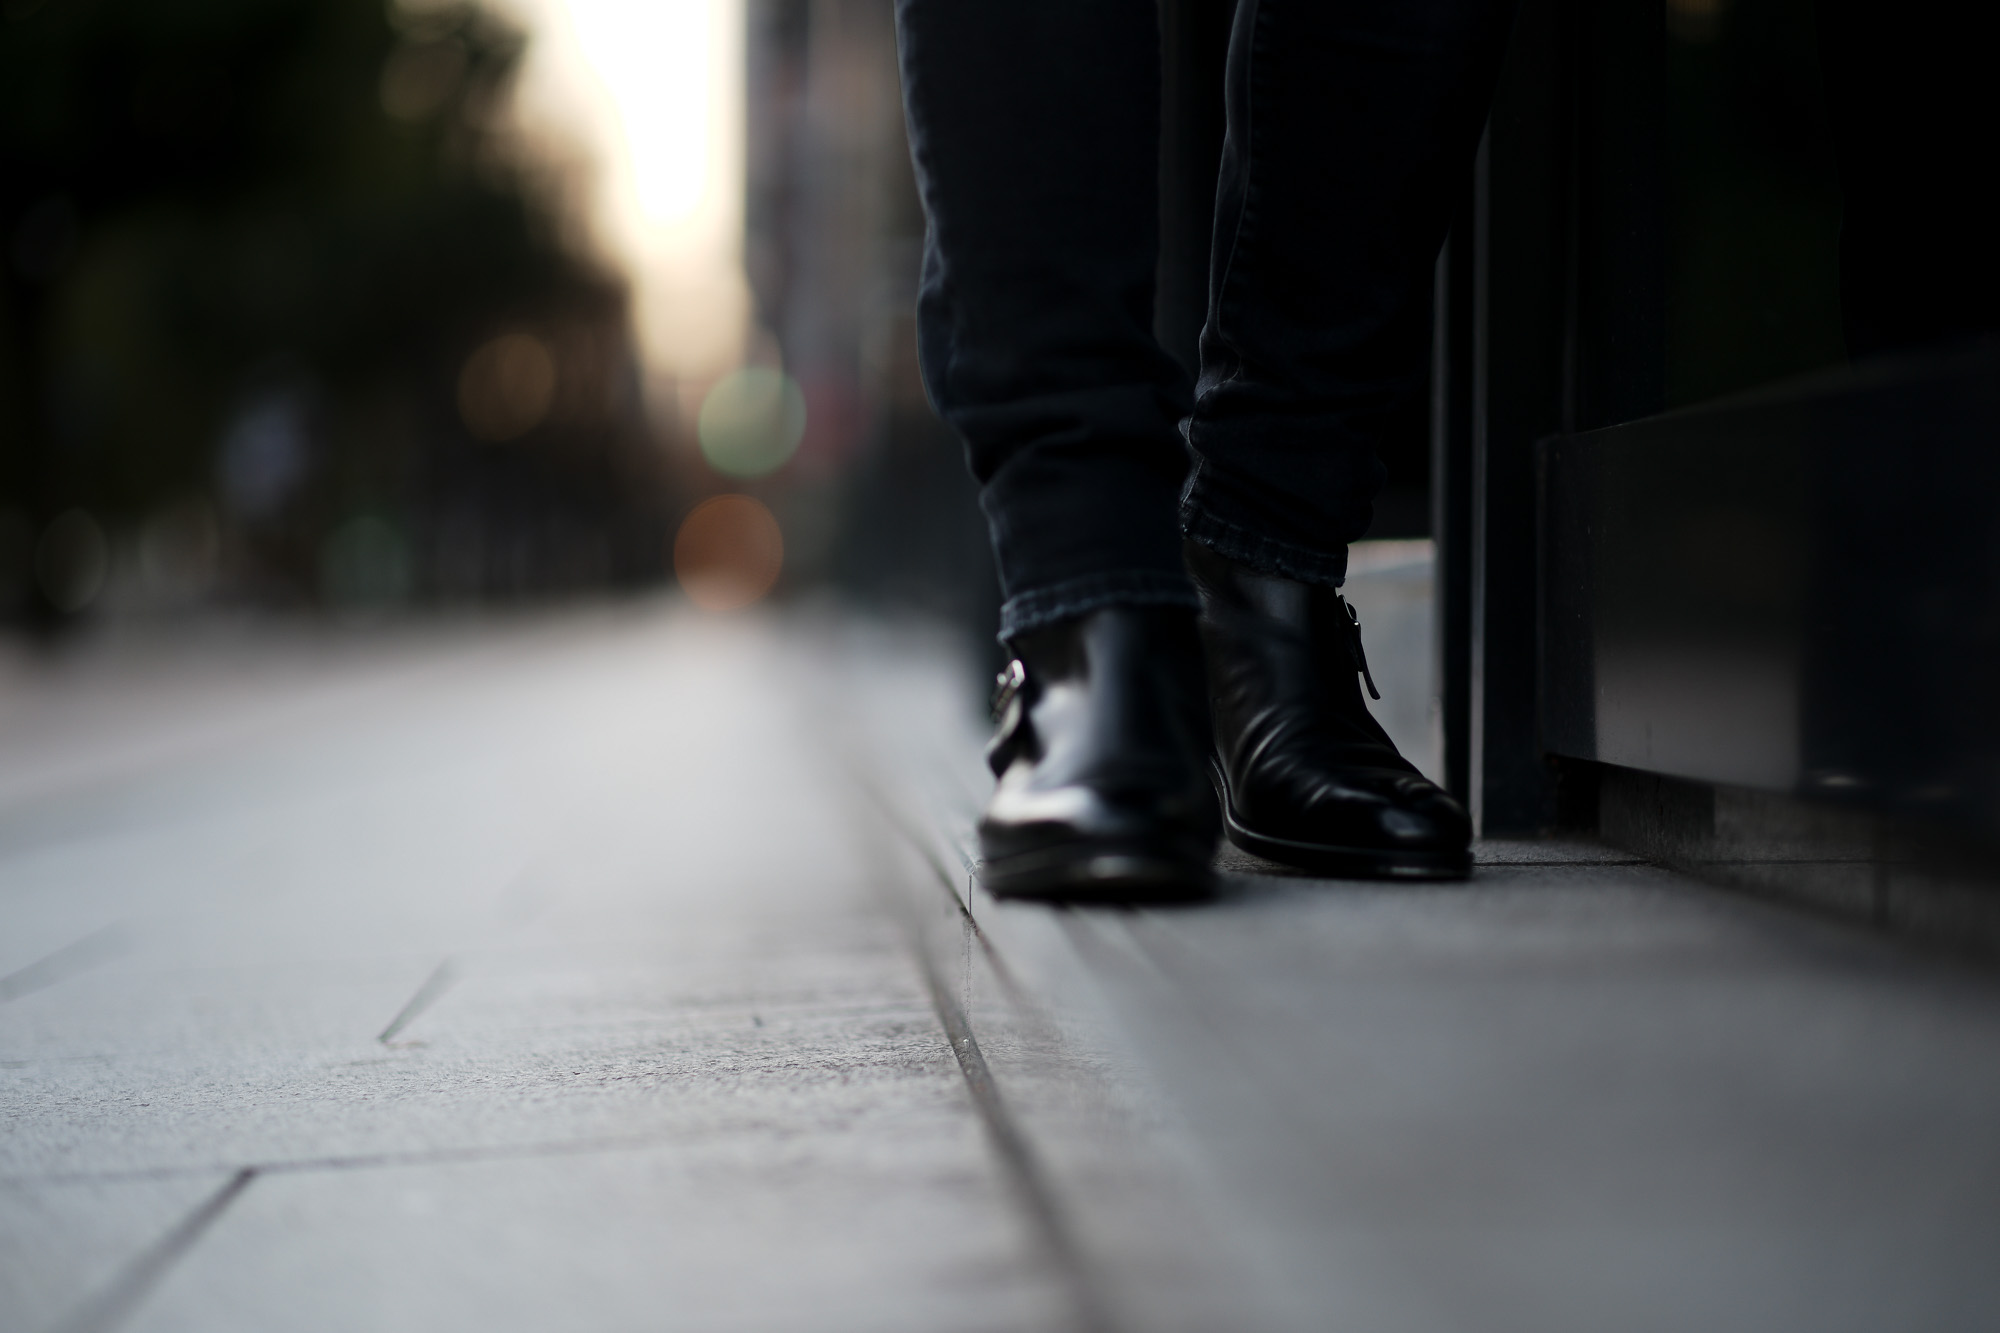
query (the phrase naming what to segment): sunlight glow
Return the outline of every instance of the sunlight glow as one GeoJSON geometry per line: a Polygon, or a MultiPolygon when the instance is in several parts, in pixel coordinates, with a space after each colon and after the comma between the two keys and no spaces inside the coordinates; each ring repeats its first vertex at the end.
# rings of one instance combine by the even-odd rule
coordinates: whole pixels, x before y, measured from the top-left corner
{"type": "Polygon", "coordinates": [[[710,59],[715,45],[710,32],[718,6],[695,0],[568,0],[567,10],[583,55],[615,105],[621,149],[628,162],[634,199],[643,223],[654,228],[685,222],[701,206],[714,136],[711,126],[710,59]]]}
{"type": "Polygon", "coordinates": [[[710,380],[742,361],[750,307],[741,265],[743,11],[741,0],[489,0],[526,26],[532,38],[514,113],[521,132],[553,156],[577,167],[577,219],[587,237],[633,284],[635,322],[652,374],[669,382],[710,380]]]}

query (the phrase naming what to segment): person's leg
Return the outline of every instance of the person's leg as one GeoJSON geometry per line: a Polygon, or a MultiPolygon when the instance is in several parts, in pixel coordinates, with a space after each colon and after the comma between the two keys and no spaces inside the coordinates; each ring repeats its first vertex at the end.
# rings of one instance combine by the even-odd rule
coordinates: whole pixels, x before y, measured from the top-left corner
{"type": "Polygon", "coordinates": [[[1208,724],[1194,591],[1183,566],[1175,504],[1188,464],[1177,426],[1189,403],[1188,379],[1152,336],[1158,212],[1159,38],[1155,0],[898,0],[897,19],[912,151],[929,226],[918,314],[922,373],[935,406],[964,440],[990,528],[1004,593],[1001,634],[1015,656],[998,700],[999,730],[987,756],[999,782],[979,824],[983,883],[997,895],[1120,900],[1204,893],[1216,835],[1215,804],[1202,771],[1208,724]]]}
{"type": "Polygon", "coordinates": [[[1344,580],[1347,544],[1365,533],[1384,475],[1375,442],[1427,388],[1432,273],[1452,209],[1466,187],[1511,14],[1511,0],[1238,0],[1226,90],[1228,126],[1218,198],[1208,320],[1201,339],[1202,370],[1188,433],[1196,460],[1181,505],[1188,537],[1261,573],[1332,587],[1344,580]]]}
{"type": "Polygon", "coordinates": [[[1410,411],[1426,382],[1432,268],[1455,200],[1466,186],[1507,23],[1509,0],[1238,0],[1226,91],[1228,119],[1200,378],[1188,433],[1196,460],[1181,504],[1188,559],[1201,595],[1225,831],[1237,845],[1277,860],[1343,875],[1456,876],[1468,871],[1470,822],[1461,806],[1415,771],[1368,711],[1356,675],[1366,673],[1358,629],[1336,589],[1345,577],[1347,544],[1365,533],[1383,476],[1375,443],[1410,411]]]}
{"type": "Polygon", "coordinates": [[[1186,376],[1152,336],[1158,219],[1159,41],[1156,0],[898,0],[897,21],[912,151],[928,225],[918,316],[922,371],[934,405],[963,438],[991,532],[1004,595],[1001,635],[1008,639],[1103,606],[1195,605],[1182,567],[1174,504],[1188,465],[1177,427],[1189,400],[1186,376]]]}

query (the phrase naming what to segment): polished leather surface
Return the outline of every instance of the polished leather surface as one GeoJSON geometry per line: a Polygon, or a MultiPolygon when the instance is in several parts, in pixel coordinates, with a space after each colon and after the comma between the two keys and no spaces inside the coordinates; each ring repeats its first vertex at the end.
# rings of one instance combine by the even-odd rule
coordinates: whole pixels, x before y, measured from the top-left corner
{"type": "Polygon", "coordinates": [[[988,887],[1003,895],[1098,898],[1184,894],[1204,889],[1220,822],[1204,770],[1208,725],[1200,641],[1190,612],[1166,609],[1109,608],[1016,640],[1018,687],[1003,690],[997,734],[987,753],[999,783],[978,828],[988,887]]]}
{"type": "Polygon", "coordinates": [[[1208,660],[1216,754],[1226,792],[1231,839],[1264,856],[1320,868],[1330,861],[1349,873],[1462,873],[1471,821],[1458,803],[1415,770],[1369,713],[1360,691],[1365,665],[1358,628],[1337,591],[1255,573],[1191,542],[1185,555],[1204,605],[1200,625],[1208,660]]]}

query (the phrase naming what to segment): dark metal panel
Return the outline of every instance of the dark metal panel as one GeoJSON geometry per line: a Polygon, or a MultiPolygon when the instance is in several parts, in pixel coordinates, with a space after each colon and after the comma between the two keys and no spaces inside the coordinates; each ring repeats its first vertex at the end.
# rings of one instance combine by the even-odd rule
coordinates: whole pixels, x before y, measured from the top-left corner
{"type": "Polygon", "coordinates": [[[1471,783],[1470,756],[1472,609],[1472,412],[1473,215],[1469,202],[1457,217],[1437,263],[1435,283],[1431,420],[1432,531],[1434,535],[1435,677],[1442,723],[1444,785],[1453,795],[1468,802],[1471,783]]]}
{"type": "Polygon", "coordinates": [[[1666,117],[1664,27],[1657,4],[1573,2],[1572,219],[1572,306],[1569,313],[1564,432],[1572,433],[1650,416],[1666,409],[1667,266],[1665,139],[1666,117]]]}
{"type": "Polygon", "coordinates": [[[1540,592],[1536,449],[1540,439],[1658,412],[1664,396],[1665,276],[1662,35],[1658,9],[1634,0],[1589,5],[1572,0],[1521,0],[1465,214],[1440,265],[1433,398],[1434,531],[1439,539],[1439,658],[1448,782],[1472,803],[1484,832],[1519,832],[1546,826],[1556,814],[1557,793],[1543,747],[1538,703],[1540,592]]]}
{"type": "Polygon", "coordinates": [[[2000,449],[2000,341],[1945,354],[1881,362],[1708,406],[1553,441],[1544,449],[1543,739],[1550,752],[1699,780],[1842,800],[2000,830],[2000,449]]]}
{"type": "Polygon", "coordinates": [[[1536,599],[1535,444],[1561,428],[1563,410],[1569,188],[1568,23],[1559,0],[1523,0],[1475,174],[1473,239],[1472,638],[1469,723],[1472,806],[1479,826],[1486,833],[1529,831],[1547,825],[1553,813],[1551,776],[1541,757],[1536,710],[1536,599]]]}

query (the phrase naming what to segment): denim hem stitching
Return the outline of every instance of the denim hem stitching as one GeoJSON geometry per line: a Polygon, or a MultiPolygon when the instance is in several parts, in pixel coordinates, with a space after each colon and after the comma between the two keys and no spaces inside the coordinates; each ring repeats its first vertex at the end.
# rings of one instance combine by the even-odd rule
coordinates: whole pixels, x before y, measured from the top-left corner
{"type": "Polygon", "coordinates": [[[1347,569],[1347,553],[1344,547],[1336,554],[1304,547],[1259,533],[1217,517],[1200,508],[1192,498],[1184,503],[1181,516],[1183,531],[1188,538],[1258,572],[1327,587],[1343,586],[1347,569]]]}
{"type": "Polygon", "coordinates": [[[1110,606],[1200,608],[1197,596],[1186,575],[1155,570],[1133,570],[1071,579],[1050,587],[1026,591],[1008,599],[1001,609],[999,638],[1003,644],[1013,637],[1110,606]]]}

